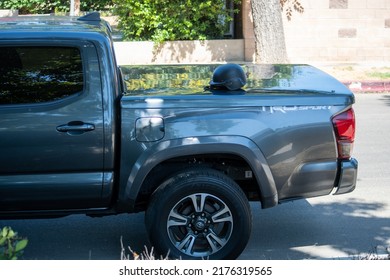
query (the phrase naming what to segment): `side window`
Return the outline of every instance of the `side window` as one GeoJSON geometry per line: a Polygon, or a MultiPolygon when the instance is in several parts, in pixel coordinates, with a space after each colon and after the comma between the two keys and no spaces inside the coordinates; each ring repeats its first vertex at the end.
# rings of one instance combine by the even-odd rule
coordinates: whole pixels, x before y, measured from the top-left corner
{"type": "Polygon", "coordinates": [[[13,104],[38,103],[58,100],[82,92],[84,85],[83,69],[80,50],[76,47],[36,46],[27,47],[25,46],[8,47],[0,47],[0,105],[13,104]]]}

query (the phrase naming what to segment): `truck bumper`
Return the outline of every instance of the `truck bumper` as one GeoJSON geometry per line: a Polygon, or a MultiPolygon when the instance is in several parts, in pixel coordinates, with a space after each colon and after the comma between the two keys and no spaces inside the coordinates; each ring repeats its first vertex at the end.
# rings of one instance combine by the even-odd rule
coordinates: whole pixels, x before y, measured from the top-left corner
{"type": "Polygon", "coordinates": [[[357,177],[358,163],[356,159],[353,158],[347,161],[341,161],[340,164],[340,174],[338,182],[339,183],[335,186],[336,188],[335,192],[332,194],[343,194],[351,192],[355,189],[356,185],[357,177]]]}

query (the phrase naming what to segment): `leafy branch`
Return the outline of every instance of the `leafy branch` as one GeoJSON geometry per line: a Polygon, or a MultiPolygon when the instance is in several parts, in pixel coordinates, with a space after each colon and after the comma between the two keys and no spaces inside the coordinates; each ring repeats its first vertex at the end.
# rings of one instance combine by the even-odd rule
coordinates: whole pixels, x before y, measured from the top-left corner
{"type": "Polygon", "coordinates": [[[4,227],[0,232],[0,260],[15,260],[23,254],[23,251],[27,245],[28,244],[28,240],[24,238],[19,237],[17,232],[13,231],[10,227],[4,227]]]}

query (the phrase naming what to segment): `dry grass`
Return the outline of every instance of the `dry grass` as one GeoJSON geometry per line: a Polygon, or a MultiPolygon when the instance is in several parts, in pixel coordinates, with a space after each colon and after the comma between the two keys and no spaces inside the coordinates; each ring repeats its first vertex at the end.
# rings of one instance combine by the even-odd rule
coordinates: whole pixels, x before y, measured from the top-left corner
{"type": "Polygon", "coordinates": [[[121,244],[121,260],[169,260],[168,255],[169,257],[169,251],[168,254],[164,257],[165,256],[161,256],[157,259],[154,252],[154,248],[152,247],[150,251],[148,249],[145,245],[144,247],[144,251],[140,254],[132,250],[130,246],[127,247],[128,252],[127,252],[125,247],[124,247],[122,238],[122,236],[120,240],[121,244]]]}
{"type": "MultiPolygon", "coordinates": [[[[126,247],[129,253],[127,253],[123,243],[122,236],[120,240],[121,244],[121,260],[169,260],[169,252],[165,257],[163,256],[156,258],[153,247],[152,246],[150,252],[146,246],[144,246],[144,251],[140,254],[132,250],[130,246],[126,247]]],[[[372,252],[351,257],[352,260],[390,260],[390,247],[386,248],[382,248],[379,250],[376,246],[372,252]],[[385,251],[388,253],[379,253],[378,251],[385,251]]]]}
{"type": "Polygon", "coordinates": [[[372,252],[363,255],[363,254],[356,256],[358,257],[354,257],[351,259],[362,260],[390,260],[390,247],[386,248],[381,248],[375,247],[372,252]]]}

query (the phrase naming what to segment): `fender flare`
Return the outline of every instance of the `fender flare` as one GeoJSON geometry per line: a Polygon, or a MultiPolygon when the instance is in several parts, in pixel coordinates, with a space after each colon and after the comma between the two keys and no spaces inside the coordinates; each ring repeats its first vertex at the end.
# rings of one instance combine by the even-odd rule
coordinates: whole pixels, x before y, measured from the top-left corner
{"type": "Polygon", "coordinates": [[[267,208],[275,206],[278,202],[277,190],[273,176],[269,166],[263,154],[257,145],[251,140],[242,136],[202,136],[198,137],[189,137],[162,141],[148,149],[138,158],[131,171],[126,183],[125,190],[119,198],[118,205],[121,209],[123,207],[131,211],[134,209],[134,205],[142,185],[151,170],[160,163],[173,158],[201,154],[213,154],[217,153],[238,155],[246,161],[252,169],[255,177],[259,185],[259,189],[261,194],[262,208],[267,208]]]}

